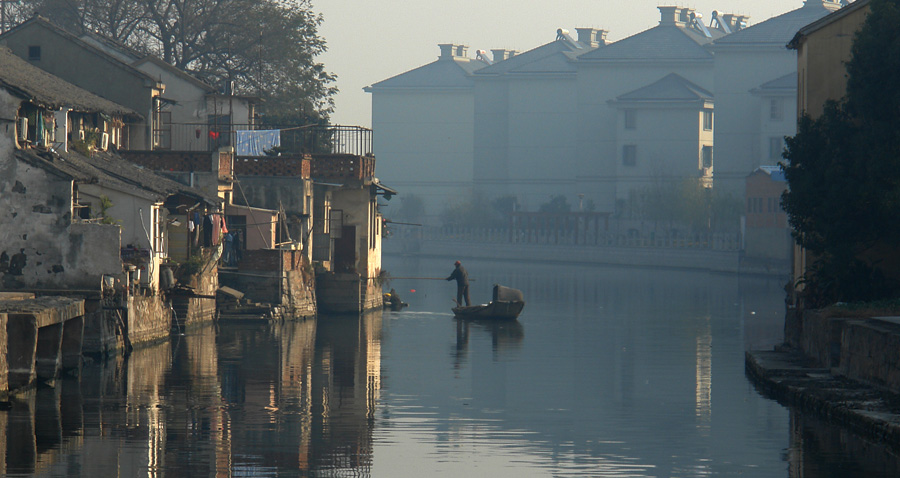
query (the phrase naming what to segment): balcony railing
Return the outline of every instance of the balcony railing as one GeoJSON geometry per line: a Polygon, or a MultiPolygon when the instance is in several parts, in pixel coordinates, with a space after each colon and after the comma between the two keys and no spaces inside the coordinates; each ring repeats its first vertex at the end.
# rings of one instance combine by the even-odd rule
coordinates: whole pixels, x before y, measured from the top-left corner
{"type": "Polygon", "coordinates": [[[290,154],[346,154],[364,156],[372,153],[373,133],[371,129],[358,126],[332,125],[308,125],[304,126],[292,125],[211,124],[207,123],[173,123],[159,126],[153,133],[153,148],[160,150],[201,152],[211,152],[223,147],[236,145],[237,131],[278,130],[280,139],[279,152],[290,154]]]}

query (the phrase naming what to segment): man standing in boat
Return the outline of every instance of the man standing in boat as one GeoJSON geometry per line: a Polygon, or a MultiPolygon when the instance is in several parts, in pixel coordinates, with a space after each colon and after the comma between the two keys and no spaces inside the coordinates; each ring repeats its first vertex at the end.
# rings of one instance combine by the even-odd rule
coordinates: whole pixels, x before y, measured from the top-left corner
{"type": "Polygon", "coordinates": [[[455,261],[455,268],[451,274],[446,280],[450,281],[455,279],[457,283],[457,306],[462,306],[463,297],[465,300],[465,305],[470,307],[469,288],[469,284],[467,272],[462,266],[460,261],[455,261]]]}

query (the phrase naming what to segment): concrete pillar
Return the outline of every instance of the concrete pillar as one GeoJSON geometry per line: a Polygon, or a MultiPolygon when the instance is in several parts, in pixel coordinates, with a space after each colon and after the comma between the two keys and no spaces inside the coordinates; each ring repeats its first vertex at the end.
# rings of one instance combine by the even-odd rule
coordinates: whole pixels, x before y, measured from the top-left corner
{"type": "Polygon", "coordinates": [[[27,387],[33,383],[35,376],[35,356],[38,331],[36,319],[33,315],[25,314],[9,314],[6,328],[8,337],[8,360],[9,374],[8,378],[9,390],[14,390],[27,387]]]}
{"type": "Polygon", "coordinates": [[[35,359],[35,370],[36,378],[42,381],[51,382],[58,377],[61,366],[61,348],[64,324],[62,322],[54,324],[48,325],[38,328],[37,335],[37,343],[35,359]]]}
{"type": "MultiPolygon", "coordinates": [[[[8,340],[7,327],[8,317],[6,313],[0,313],[0,402],[4,402],[8,401],[9,393],[9,370],[7,358],[8,356],[8,340]]],[[[0,468],[0,474],[5,472],[0,468]]]]}
{"type": "Polygon", "coordinates": [[[84,422],[83,411],[84,400],[81,391],[81,382],[79,378],[67,377],[61,380],[59,385],[60,393],[60,420],[62,428],[62,434],[64,438],[68,438],[79,437],[83,435],[84,422]]]}
{"type": "Polygon", "coordinates": [[[82,347],[84,331],[84,315],[64,322],[61,349],[61,368],[65,371],[74,371],[79,376],[82,362],[82,347]]]}
{"type": "Polygon", "coordinates": [[[34,473],[37,456],[34,423],[35,414],[34,409],[34,394],[32,390],[23,400],[13,399],[12,407],[7,413],[9,422],[6,431],[7,438],[6,463],[8,472],[21,473],[34,473]]]}
{"type": "Polygon", "coordinates": [[[62,431],[60,415],[60,396],[58,387],[41,387],[36,390],[34,427],[36,452],[43,454],[49,452],[54,452],[62,442],[62,431]]]}

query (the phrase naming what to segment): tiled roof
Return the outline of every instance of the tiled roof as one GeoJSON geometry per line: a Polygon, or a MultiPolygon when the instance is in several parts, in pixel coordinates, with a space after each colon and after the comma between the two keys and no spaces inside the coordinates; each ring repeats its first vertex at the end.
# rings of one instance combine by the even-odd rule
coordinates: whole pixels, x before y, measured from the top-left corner
{"type": "Polygon", "coordinates": [[[838,9],[840,5],[834,2],[819,0],[807,0],[806,4],[800,8],[743,29],[714,41],[714,46],[723,46],[753,44],[772,44],[781,47],[789,43],[800,29],[838,9]]]}
{"type": "Polygon", "coordinates": [[[80,112],[100,112],[112,115],[123,115],[141,117],[137,112],[96,95],[63,80],[31,64],[12,53],[8,48],[0,46],[0,84],[24,99],[28,99],[39,105],[51,109],[58,109],[64,107],[68,107],[80,112]]]}
{"type": "Polygon", "coordinates": [[[704,46],[723,34],[717,30],[710,30],[712,38],[707,37],[701,33],[689,28],[673,25],[658,25],[658,26],[611,44],[580,55],[578,59],[582,61],[611,60],[643,60],[647,61],[664,60],[707,60],[712,59],[712,55],[704,46]]]}
{"type": "Polygon", "coordinates": [[[390,78],[381,81],[365,88],[368,91],[381,88],[465,88],[472,87],[473,83],[471,76],[474,72],[487,65],[483,62],[466,58],[453,58],[451,59],[441,59],[390,78]]]}
{"type": "Polygon", "coordinates": [[[565,55],[566,52],[573,52],[582,53],[589,50],[581,44],[567,39],[554,41],[483,68],[477,71],[475,75],[501,75],[511,73],[544,73],[575,72],[576,68],[565,55]]]}
{"type": "Polygon", "coordinates": [[[645,101],[680,101],[713,100],[713,94],[679,75],[672,73],[651,84],[633,91],[624,94],[617,97],[616,100],[620,102],[645,101]]]}
{"type": "Polygon", "coordinates": [[[181,194],[205,201],[210,204],[217,204],[222,201],[218,198],[207,194],[195,188],[190,187],[133,164],[112,153],[104,152],[96,153],[90,158],[72,151],[67,153],[41,152],[17,149],[14,154],[19,159],[42,169],[71,178],[80,183],[91,183],[121,191],[130,191],[136,195],[164,201],[170,195],[181,194]]]}

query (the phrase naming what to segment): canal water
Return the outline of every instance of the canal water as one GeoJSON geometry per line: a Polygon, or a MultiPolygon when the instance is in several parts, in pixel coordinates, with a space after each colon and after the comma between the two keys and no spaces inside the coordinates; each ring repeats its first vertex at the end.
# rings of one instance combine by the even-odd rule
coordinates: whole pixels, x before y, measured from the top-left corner
{"type": "Polygon", "coordinates": [[[453,261],[388,257],[384,267],[396,278],[389,283],[410,306],[403,311],[282,323],[224,323],[191,331],[168,342],[107,363],[85,365],[80,380],[68,378],[15,399],[10,410],[0,412],[0,456],[3,476],[236,477],[354,476],[369,477],[765,477],[816,478],[899,476],[898,460],[889,450],[761,396],[744,374],[744,350],[770,347],[782,340],[784,282],[775,278],[741,277],[684,271],[467,261],[473,302],[487,302],[494,282],[523,290],[528,305],[518,321],[506,323],[456,320],[450,312],[456,286],[442,280],[403,279],[399,277],[447,277],[453,261]]]}

